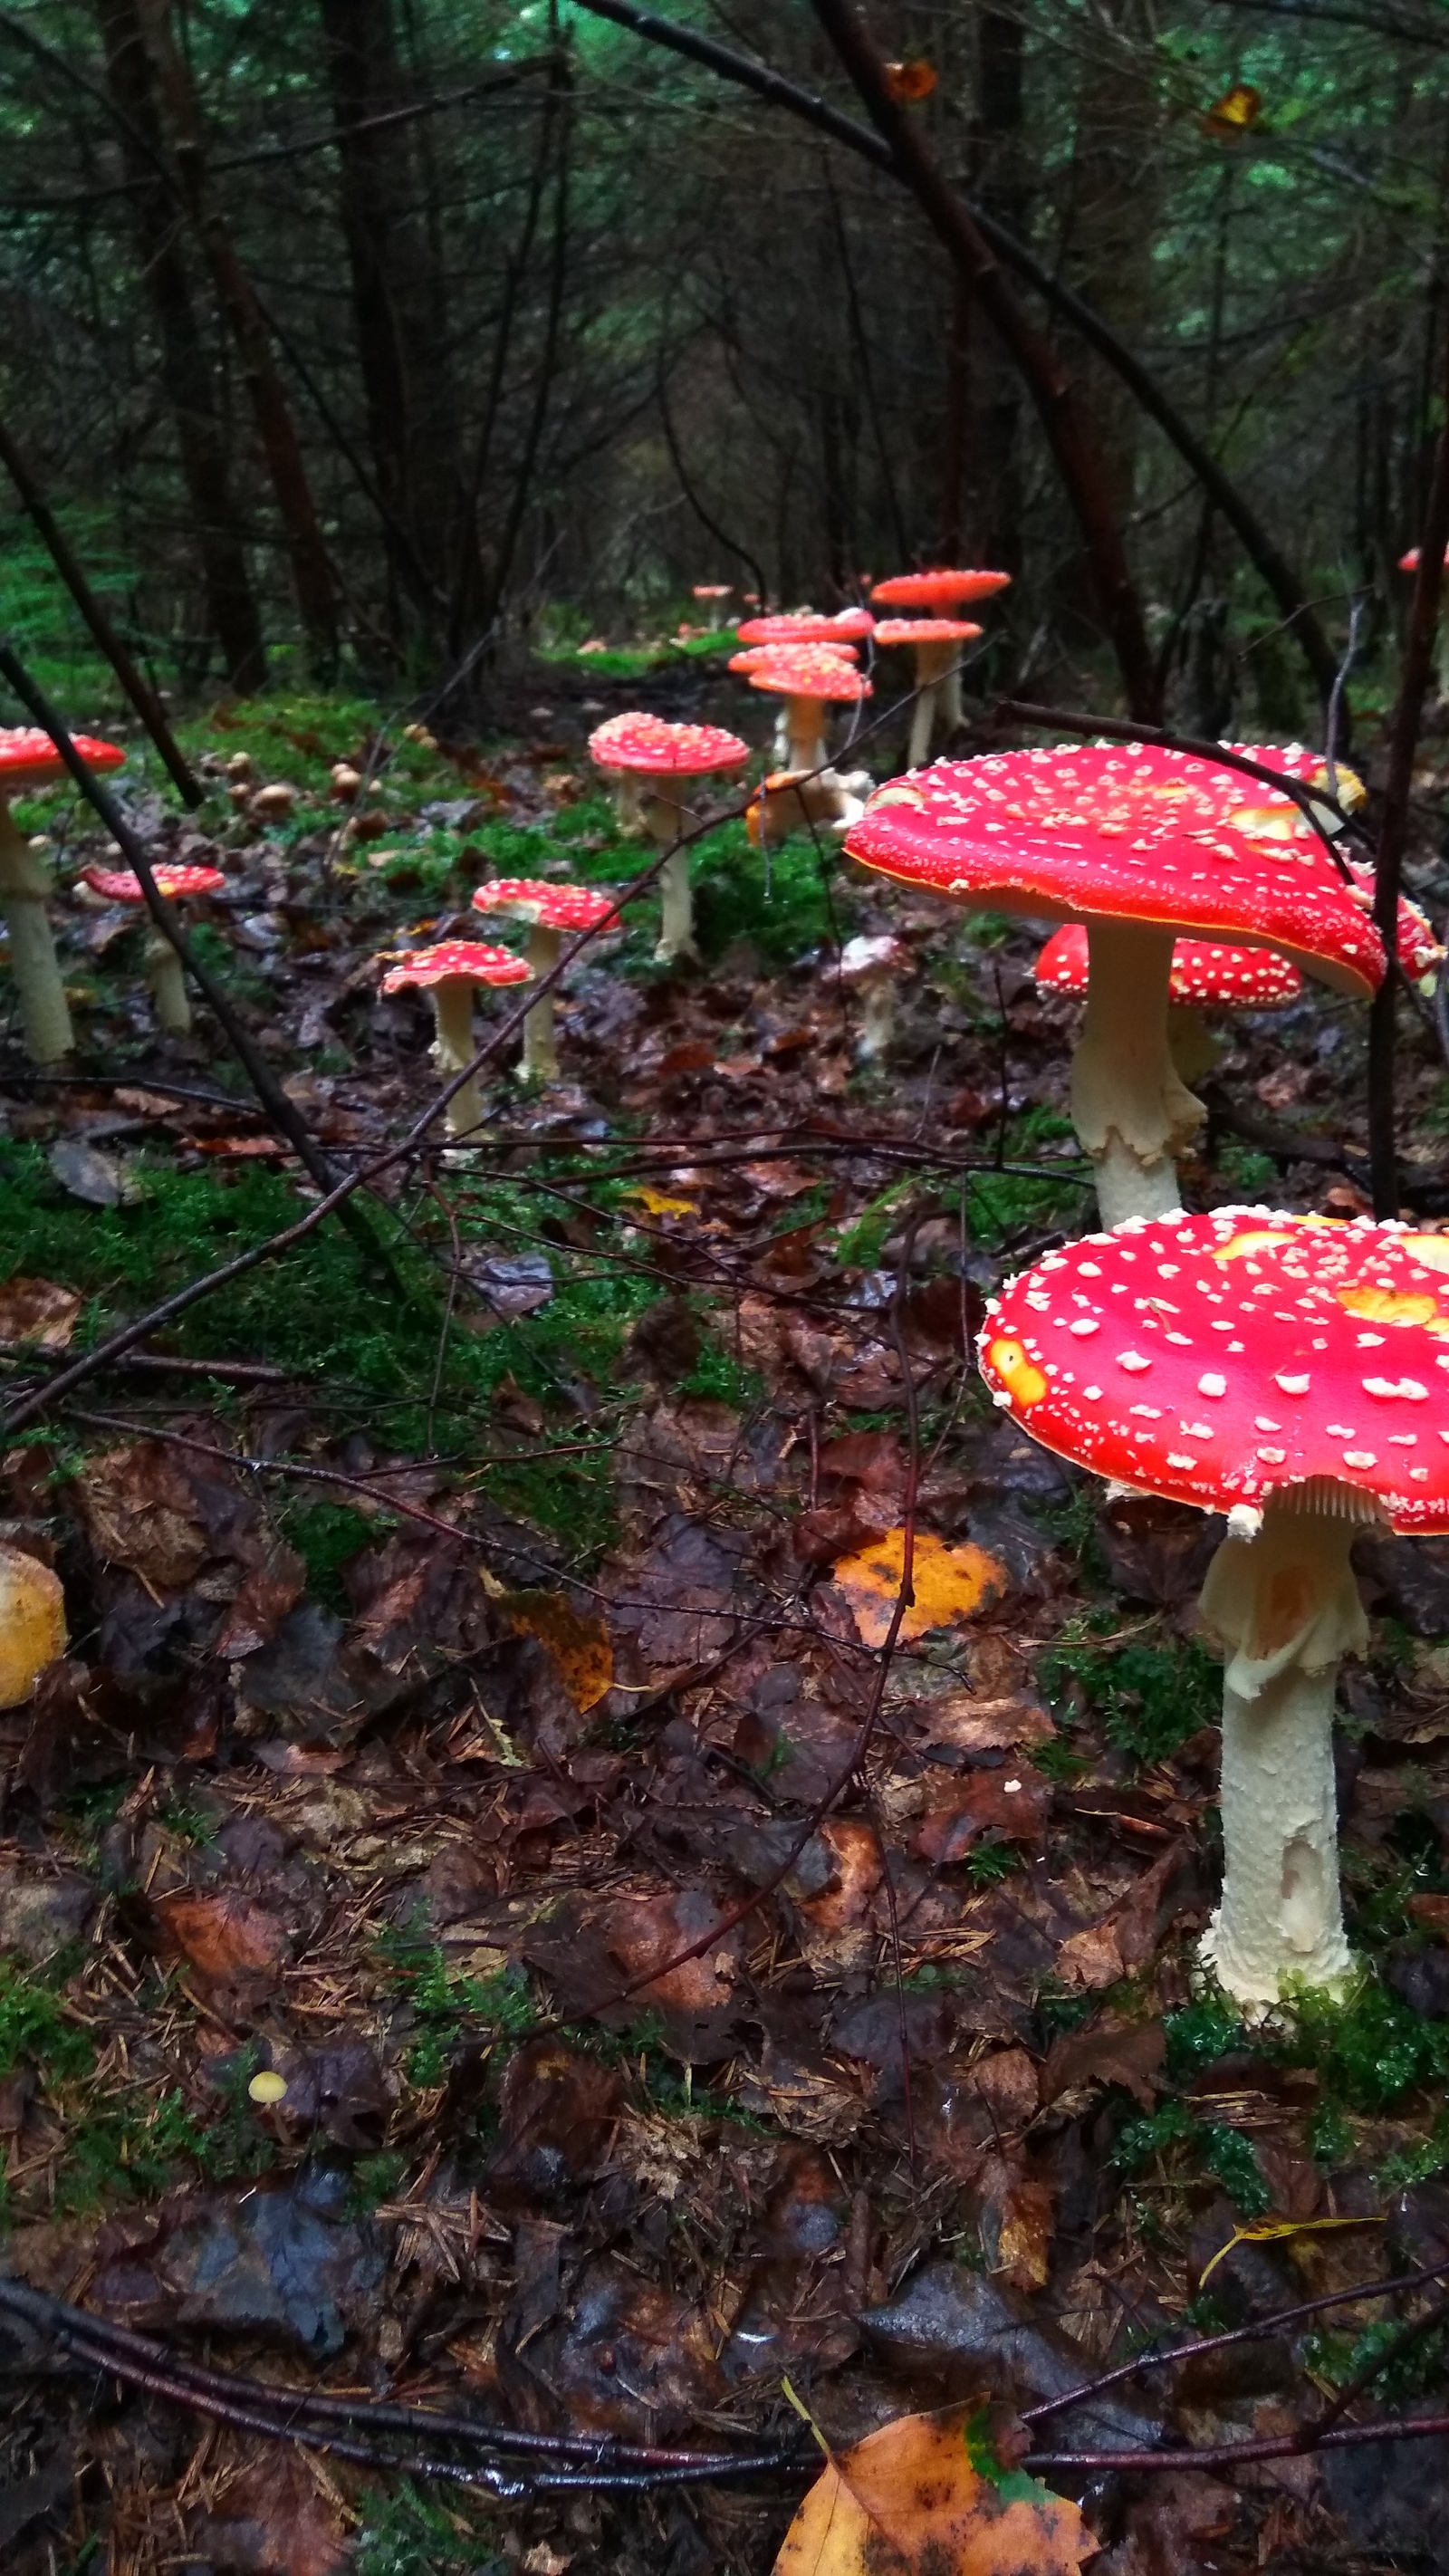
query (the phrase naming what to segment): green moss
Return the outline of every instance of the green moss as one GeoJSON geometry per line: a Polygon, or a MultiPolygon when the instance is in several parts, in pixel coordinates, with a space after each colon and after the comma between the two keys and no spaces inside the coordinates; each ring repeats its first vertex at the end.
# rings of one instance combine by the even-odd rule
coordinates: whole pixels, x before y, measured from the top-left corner
{"type": "Polygon", "coordinates": [[[326,1607],[341,1615],[348,1612],[350,1605],[341,1572],[346,1563],[365,1546],[376,1541],[391,1522],[380,1523],[347,1504],[324,1502],[287,1502],[277,1515],[283,1535],[302,1557],[307,1568],[307,1590],[326,1607]]]}
{"type": "Polygon", "coordinates": [[[495,2554],[487,2526],[450,2500],[457,2494],[452,2488],[447,2509],[406,2480],[392,2494],[371,2497],[356,2541],[355,2576],[504,2576],[505,2562],[495,2554]]]}
{"type": "Polygon", "coordinates": [[[1348,1997],[1339,2003],[1320,1991],[1306,1991],[1293,1997],[1293,2029],[1281,2052],[1288,2063],[1310,2065],[1318,2072],[1326,2101],[1367,2115],[1387,2110],[1413,2090],[1442,2083],[1449,2072],[1449,2023],[1427,2021],[1368,1971],[1363,1972],[1348,1997]]]}
{"type": "Polygon", "coordinates": [[[1160,1634],[1151,1641],[1138,1635],[1119,1645],[1101,1633],[1114,1614],[1100,1611],[1069,1623],[1056,1642],[1038,1661],[1038,1677],[1053,1707],[1070,1708],[1073,1685],[1101,1723],[1107,1742],[1145,1765],[1167,1760],[1187,1738],[1216,1715],[1221,1695],[1220,1670],[1198,1642],[1160,1634]]]}
{"type": "Polygon", "coordinates": [[[1127,2120],[1119,2131],[1108,2162],[1118,2171],[1132,2177],[1163,2159],[1211,2176],[1223,2188],[1239,2217],[1247,2222],[1265,2215],[1271,2204],[1271,2192],[1251,2140],[1222,2124],[1199,2120],[1185,2101],[1168,2100],[1149,2116],[1127,2120]]]}
{"type": "Polygon", "coordinates": [[[1166,2070],[1174,2083],[1185,2083],[1206,2066],[1243,2045],[1246,2034],[1240,2013],[1222,1997],[1202,1998],[1165,2017],[1166,2070]]]}

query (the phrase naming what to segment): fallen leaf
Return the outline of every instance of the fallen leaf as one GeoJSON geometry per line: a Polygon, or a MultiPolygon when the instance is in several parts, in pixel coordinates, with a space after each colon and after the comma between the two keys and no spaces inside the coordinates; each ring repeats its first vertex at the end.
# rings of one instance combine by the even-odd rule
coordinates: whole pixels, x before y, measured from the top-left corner
{"type": "Polygon", "coordinates": [[[61,1137],[50,1149],[48,1160],[55,1177],[71,1195],[91,1205],[111,1207],[127,1203],[138,1195],[138,1185],[131,1170],[119,1158],[102,1153],[83,1138],[61,1137]]]}
{"type": "Polygon", "coordinates": [[[1028,2173],[1014,2153],[991,2156],[982,2170],[979,2224],[988,2270],[1023,2295],[1041,2290],[1048,2280],[1054,2223],[1054,2199],[1048,2183],[1028,2173]]]}
{"type": "Polygon", "coordinates": [[[351,2561],[343,2520],[296,2456],[272,2449],[224,2488],[215,2510],[190,2526],[196,2553],[217,2570],[236,2571],[236,2576],[332,2576],[351,2561]]]}
{"type": "Polygon", "coordinates": [[[1055,1973],[1062,1984],[1078,1991],[1094,1992],[1101,1991],[1119,1982],[1126,1971],[1112,1922],[1102,1922],[1082,1929],[1063,1942],[1057,1956],[1055,1973]]]}
{"type": "Polygon", "coordinates": [[[33,1344],[44,1349],[61,1350],[69,1346],[84,1300],[81,1293],[41,1278],[14,1276],[0,1286],[0,1341],[33,1344]]]}
{"type": "Polygon", "coordinates": [[[1199,2275],[1199,2290],[1204,2285],[1215,2268],[1240,2244],[1270,2242],[1306,2233],[1372,2226],[1384,2223],[1383,2218],[1371,2215],[1292,2218],[1276,2217],[1236,2226],[1227,2240],[1211,2257],[1199,2275]]]}
{"type": "Polygon", "coordinates": [[[128,1567],[156,1591],[176,1590],[192,1580],[209,1552],[209,1542],[191,1486],[173,1451],[157,1442],[140,1441],[89,1461],[78,1482],[79,1496],[94,1545],[103,1558],[128,1567]]]}
{"type": "Polygon", "coordinates": [[[586,1714],[608,1694],[613,1682],[613,1655],[608,1627],[601,1616],[579,1612],[562,1593],[533,1590],[503,1594],[497,1605],[516,1632],[531,1635],[543,1644],[557,1665],[569,1695],[580,1714],[586,1714]]]}
{"type": "Polygon", "coordinates": [[[1165,2057],[1166,2040],[1162,2021],[1156,2020],[1114,2028],[1092,2027],[1059,2035],[1054,2041],[1041,2072],[1041,2094],[1044,2104],[1089,2085],[1122,2085],[1145,2111],[1152,2107],[1165,2057]]]}
{"type": "Polygon", "coordinates": [[[654,1216],[690,1216],[699,1213],[696,1201],[662,1193],[644,1184],[626,1191],[623,1195],[639,1203],[647,1214],[654,1216]]]}
{"type": "Polygon", "coordinates": [[[924,1743],[970,1754],[994,1750],[1004,1751],[1053,1740],[1057,1731],[1047,1713],[1034,1702],[1020,1697],[982,1698],[958,1691],[911,1704],[910,1712],[921,1729],[924,1743]]]}
{"type": "Polygon", "coordinates": [[[1020,1756],[998,1770],[978,1770],[948,1781],[941,1800],[923,1817],[915,1838],[915,1851],[941,1868],[956,1863],[982,1834],[989,1831],[1031,1847],[1041,1843],[1052,1795],[1051,1784],[1020,1756]]]}
{"type": "Polygon", "coordinates": [[[972,2412],[958,2408],[899,2418],[833,2458],[800,2507],[776,2561],[776,2576],[1073,2576],[1098,2545],[1083,2525],[1079,2507],[1018,2472],[992,2472],[973,2461],[972,2412]]]}
{"type": "MultiPolygon", "coordinates": [[[[915,1533],[912,1568],[913,1603],[905,1612],[897,1635],[903,1643],[971,1616],[1006,1590],[1008,1575],[1002,1563],[969,1541],[953,1548],[928,1534],[915,1533]]],[[[889,1630],[901,1592],[905,1563],[906,1530],[903,1526],[890,1531],[858,1555],[842,1560],[835,1568],[833,1583],[847,1598],[862,1640],[870,1646],[881,1646],[889,1630]]]]}
{"type": "Polygon", "coordinates": [[[286,1939],[282,1924],[254,1899],[240,1894],[206,1895],[182,1892],[157,1899],[155,1910],[165,1933],[206,1983],[254,1997],[275,1987],[285,1953],[286,1939]]]}

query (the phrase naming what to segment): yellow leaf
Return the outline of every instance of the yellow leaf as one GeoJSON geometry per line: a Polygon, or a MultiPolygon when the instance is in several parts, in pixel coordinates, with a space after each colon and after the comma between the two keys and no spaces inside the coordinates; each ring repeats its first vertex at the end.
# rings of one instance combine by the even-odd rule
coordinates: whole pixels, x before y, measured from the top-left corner
{"type": "Polygon", "coordinates": [[[648,1214],[654,1216],[683,1216],[698,1214],[698,1204],[691,1200],[662,1194],[645,1184],[627,1191],[624,1195],[639,1202],[648,1214]]]}
{"type": "Polygon", "coordinates": [[[1015,2472],[998,2480],[975,2466],[969,2433],[970,2409],[956,2407],[942,2412],[902,2417],[832,2458],[795,2517],[776,2561],[775,2576],[1074,2576],[1098,2544],[1085,2529],[1079,2507],[1015,2472]]]}
{"type": "Polygon", "coordinates": [[[502,1594],[499,1605],[515,1631],[532,1635],[545,1646],[558,1666],[568,1693],[581,1714],[587,1713],[610,1691],[613,1678],[612,1651],[608,1628],[599,1616],[578,1612],[562,1593],[529,1590],[502,1594]]]}
{"type": "Polygon", "coordinates": [[[1285,2219],[1267,2219],[1236,2227],[1229,2238],[1211,2258],[1199,2276],[1199,2290],[1204,2285],[1213,2271],[1239,2244],[1266,2242],[1294,2236],[1300,2233],[1383,2224],[1382,2218],[1374,2216],[1343,2216],[1299,2220],[1285,2219]]]}
{"type": "MultiPolygon", "coordinates": [[[[1007,1588],[1006,1568],[973,1542],[953,1547],[919,1531],[915,1538],[912,1573],[913,1605],[907,1608],[898,1635],[903,1643],[969,1616],[1007,1588]]],[[[900,1592],[905,1560],[905,1529],[898,1526],[858,1554],[839,1561],[832,1578],[848,1599],[859,1633],[867,1644],[880,1645],[886,1637],[900,1592]]]]}
{"type": "Polygon", "coordinates": [[[1262,95],[1253,85],[1239,82],[1235,84],[1214,101],[1203,116],[1204,130],[1218,140],[1237,142],[1260,121],[1263,105],[1262,95]]]}

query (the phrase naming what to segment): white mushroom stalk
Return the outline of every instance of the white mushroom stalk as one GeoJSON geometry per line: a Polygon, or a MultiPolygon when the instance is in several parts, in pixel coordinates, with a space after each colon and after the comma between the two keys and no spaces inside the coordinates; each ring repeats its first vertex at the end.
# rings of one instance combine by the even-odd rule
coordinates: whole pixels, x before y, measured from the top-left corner
{"type": "Polygon", "coordinates": [[[1292,1985],[1342,1991],[1354,1970],[1341,1911],[1332,1733],[1339,1663],[1367,1649],[1368,1626],[1348,1556],[1356,1529],[1381,1518],[1370,1499],[1351,1487],[1323,1478],[1270,1499],[1257,1536],[1228,1536],[1213,1560],[1200,1601],[1204,1624],[1225,1649],[1220,1797],[1226,1862],[1222,1899],[1201,1947],[1226,1992],[1250,2008],[1275,2004],[1292,1985]]]}
{"type": "Polygon", "coordinates": [[[1140,1220],[1050,1254],[993,1300],[980,1341],[982,1371],[997,1401],[1048,1449],[1124,1486],[1229,1516],[1201,1597],[1202,1622],[1225,1654],[1221,1805],[1226,1875],[1201,1955],[1227,1993],[1253,2015],[1287,2004],[1300,1989],[1340,1994],[1355,1970],[1341,1918],[1332,1733],[1337,1672],[1343,1656],[1362,1652],[1369,1636],[1349,1557],[1355,1532],[1374,1523],[1408,1536],[1449,1531],[1449,1449],[1439,1429],[1449,1378],[1449,1239],[1361,1220],[1348,1227],[1313,1217],[1242,1208],[1140,1220]]]}
{"type": "Polygon", "coordinates": [[[9,955],[26,1054],[41,1066],[63,1059],[73,1046],[73,1029],[46,908],[50,890],[48,870],[13,823],[7,798],[0,794],[0,906],[9,936],[9,955]]]}
{"type": "Polygon", "coordinates": [[[960,645],[923,643],[916,646],[916,679],[917,691],[907,759],[913,769],[926,761],[938,722],[948,737],[963,721],[960,681],[960,645]]]}
{"type": "MultiPolygon", "coordinates": [[[[165,1034],[179,1038],[189,1035],[194,1024],[183,965],[177,951],[153,922],[148,929],[143,955],[157,1023],[165,1034]]],[[[157,890],[165,900],[174,903],[219,892],[227,884],[223,872],[207,864],[160,862],[151,870],[157,890]]],[[[147,899],[139,879],[131,870],[114,871],[91,865],[83,873],[83,881],[96,895],[140,909],[147,899]]]]}
{"type": "Polygon", "coordinates": [[[654,953],[656,962],[668,965],[700,961],[694,919],[689,847],[680,844],[690,821],[688,809],[655,786],[641,799],[644,828],[657,847],[667,852],[659,878],[661,905],[660,935],[654,953]]]}
{"type": "Polygon", "coordinates": [[[855,1050],[858,1063],[868,1067],[880,1063],[887,1053],[893,1036],[896,984],[906,962],[906,952],[901,941],[889,934],[876,936],[858,935],[845,944],[840,954],[840,980],[859,997],[860,1015],[855,1050]]]}
{"type": "Polygon", "coordinates": [[[1145,924],[1099,918],[1088,925],[1089,971],[1087,1010],[1072,1064],[1071,1102],[1074,1127],[1092,1166],[1102,1226],[1108,1230],[1130,1217],[1166,1215],[1181,1206],[1175,1156],[1193,1140],[1207,1113],[1177,1075],[1168,1042],[1168,1004],[1174,933],[1145,924]]]}

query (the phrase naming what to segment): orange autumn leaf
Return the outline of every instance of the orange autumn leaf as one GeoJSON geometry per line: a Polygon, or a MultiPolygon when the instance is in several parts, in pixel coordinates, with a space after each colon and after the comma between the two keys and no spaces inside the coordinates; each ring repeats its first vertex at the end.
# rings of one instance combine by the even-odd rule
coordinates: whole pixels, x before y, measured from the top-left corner
{"type": "Polygon", "coordinates": [[[933,94],[938,84],[936,72],[928,61],[917,59],[889,62],[884,65],[887,86],[892,99],[901,104],[918,104],[933,94]]]}
{"type": "MultiPolygon", "coordinates": [[[[929,1535],[916,1532],[912,1568],[913,1603],[906,1611],[898,1633],[903,1643],[971,1615],[1006,1589],[1007,1573],[1001,1562],[971,1542],[952,1547],[929,1535]]],[[[883,1644],[900,1594],[905,1560],[905,1529],[899,1526],[836,1566],[833,1580],[848,1600],[861,1638],[870,1646],[883,1644]]]]}
{"type": "Polygon", "coordinates": [[[539,1589],[504,1594],[499,1605],[516,1632],[530,1634],[546,1647],[558,1667],[567,1690],[580,1714],[587,1714],[610,1691],[613,1677],[612,1650],[608,1628],[601,1618],[577,1611],[564,1595],[539,1589]]]}
{"type": "Polygon", "coordinates": [[[775,2562],[775,2576],[946,2576],[1077,2576],[1083,2560],[1099,2546],[1082,2523],[1080,2508],[1018,2472],[999,2473],[976,2433],[980,2417],[960,2406],[937,2413],[902,2417],[832,2458],[800,2507],[775,2562]]]}

